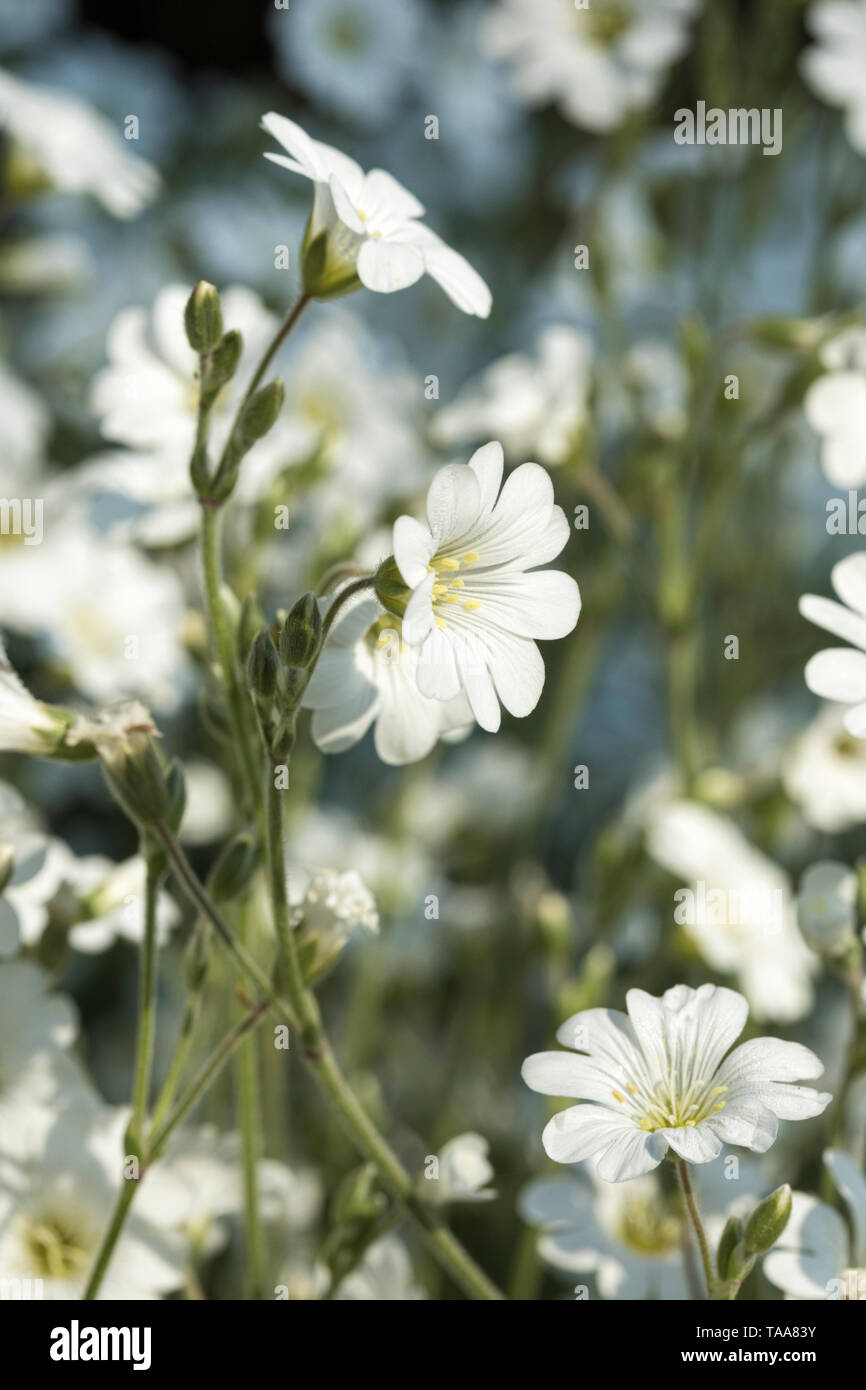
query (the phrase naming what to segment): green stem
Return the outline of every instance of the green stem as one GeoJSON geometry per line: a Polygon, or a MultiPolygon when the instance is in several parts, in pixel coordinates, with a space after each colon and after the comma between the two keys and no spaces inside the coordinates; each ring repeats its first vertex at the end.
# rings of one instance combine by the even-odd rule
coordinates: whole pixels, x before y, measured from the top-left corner
{"type": "MultiPolygon", "coordinates": [[[[262,1143],[262,1118],[257,1046],[255,1036],[250,1036],[240,1045],[236,1063],[236,1073],[242,1161],[245,1245],[247,1261],[248,1294],[251,1299],[262,1301],[266,1296],[267,1262],[267,1250],[261,1218],[258,1182],[262,1143]]],[[[246,946],[250,945],[248,935],[244,933],[246,946]]]]}
{"type": "Polygon", "coordinates": [[[295,325],[306,307],[310,302],[310,297],[301,293],[287,313],[261,359],[243,397],[235,423],[243,407],[257,389],[271,362],[295,325]]]}
{"type": "Polygon", "coordinates": [[[128,1132],[139,1146],[144,1132],[151,1081],[156,1028],[157,910],[158,893],[161,874],[153,872],[148,863],[145,883],[144,918],[140,957],[139,992],[137,1043],[132,1099],[132,1113],[128,1132]]]}
{"type": "Polygon", "coordinates": [[[92,1301],[97,1298],[103,1279],[126,1220],[130,1208],[136,1194],[139,1180],[124,1177],[118,1194],[109,1225],[104,1236],[82,1297],[83,1301],[92,1301]]]}
{"type": "Polygon", "coordinates": [[[677,1176],[700,1255],[706,1286],[706,1298],[713,1299],[715,1291],[715,1276],[712,1257],[696,1199],[692,1187],[687,1164],[683,1159],[677,1158],[676,1163],[677,1176]]]}

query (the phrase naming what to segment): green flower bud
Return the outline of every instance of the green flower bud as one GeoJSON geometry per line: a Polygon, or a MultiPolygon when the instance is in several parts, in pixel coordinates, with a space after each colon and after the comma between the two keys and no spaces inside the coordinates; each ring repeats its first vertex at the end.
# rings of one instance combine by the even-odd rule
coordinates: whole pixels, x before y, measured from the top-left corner
{"type": "Polygon", "coordinates": [[[199,496],[208,496],[211,484],[210,465],[207,448],[201,445],[193,451],[190,463],[190,477],[193,488],[199,496]]]}
{"type": "Polygon", "coordinates": [[[332,1204],[332,1219],[335,1226],[352,1224],[359,1221],[365,1223],[376,1220],[383,1212],[387,1204],[385,1196],[377,1187],[378,1173],[373,1163],[366,1163],[347,1175],[339,1185],[332,1204]]]}
{"type": "Polygon", "coordinates": [[[317,598],[313,592],[308,592],[294,604],[287,617],[280,634],[279,643],[280,658],[284,665],[293,668],[307,668],[317,655],[321,641],[322,631],[322,617],[317,598]]]}
{"type": "Polygon", "coordinates": [[[184,770],[182,765],[178,759],[173,759],[170,763],[166,777],[166,783],[170,804],[168,819],[169,828],[176,834],[182,822],[186,807],[186,787],[184,770]]]}
{"type": "Polygon", "coordinates": [[[734,1277],[734,1262],[733,1257],[735,1249],[741,1243],[743,1236],[742,1220],[733,1215],[727,1221],[721,1236],[717,1253],[717,1266],[719,1277],[724,1280],[734,1277]]]}
{"type": "Polygon", "coordinates": [[[759,1254],[767,1252],[783,1233],[790,1217],[792,1205],[792,1192],[789,1184],[783,1184],[767,1197],[754,1209],[745,1226],[744,1241],[747,1251],[751,1254],[759,1254]]]}
{"type": "Polygon", "coordinates": [[[14,871],[15,855],[13,845],[6,843],[0,845],[0,894],[3,893],[11,880],[14,871]]]}
{"type": "Polygon", "coordinates": [[[310,299],[327,300],[342,297],[361,288],[356,266],[359,237],[337,221],[325,230],[312,234],[312,217],[306,231],[302,249],[301,274],[303,291],[310,299]]]}
{"type": "Polygon", "coordinates": [[[211,352],[219,344],[223,331],[222,314],[219,295],[215,287],[206,281],[200,281],[193,290],[186,304],[184,318],[187,338],[191,347],[200,354],[211,352]]]}
{"type": "Polygon", "coordinates": [[[248,886],[258,866],[260,859],[259,847],[255,839],[248,833],[242,833],[235,837],[224,849],[217,860],[209,876],[209,890],[212,897],[218,903],[229,901],[241,895],[248,886]]]}
{"type": "Polygon", "coordinates": [[[379,601],[386,610],[394,616],[403,619],[411,593],[405,582],[392,555],[380,565],[374,578],[374,590],[379,601]]]}
{"type": "Polygon", "coordinates": [[[276,422],[284,402],[285,390],[282,378],[276,378],[257,391],[247,402],[242,411],[238,426],[239,439],[243,453],[247,452],[254,443],[266,435],[276,422]]]}
{"type": "Polygon", "coordinates": [[[258,633],[249,651],[247,662],[247,679],[251,690],[257,701],[268,704],[272,701],[276,688],[279,665],[276,648],[270,633],[265,629],[258,633]]]}
{"type": "Polygon", "coordinates": [[[149,735],[145,733],[132,733],[100,748],[104,773],[113,792],[133,820],[143,825],[169,820],[172,810],[172,800],[164,768],[149,735]]]}
{"type": "Polygon", "coordinates": [[[230,330],[210,353],[204,366],[201,387],[203,395],[211,400],[227,382],[233,378],[237,369],[243,346],[242,334],[235,330],[230,330]]]}

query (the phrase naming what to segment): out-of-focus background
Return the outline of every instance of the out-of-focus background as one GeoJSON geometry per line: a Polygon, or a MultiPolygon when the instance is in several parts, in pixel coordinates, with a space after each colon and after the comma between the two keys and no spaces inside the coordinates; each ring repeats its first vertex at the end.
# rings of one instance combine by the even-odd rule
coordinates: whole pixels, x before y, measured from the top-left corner
{"type": "MultiPolygon", "coordinates": [[[[622,60],[616,45],[647,7],[599,0],[592,62],[577,47],[569,3],[304,0],[206,5],[0,0],[0,495],[45,499],[42,544],[0,537],[0,625],[15,666],[40,698],[102,704],[127,693],[144,699],[189,776],[186,846],[203,874],[232,825],[233,795],[195,696],[203,656],[182,422],[161,373],[175,362],[184,289],[207,278],[253,338],[294,296],[311,185],[265,160],[261,114],[277,110],[369,167],[386,168],[424,202],[428,223],[485,275],[494,298],[488,321],[462,316],[429,278],[395,296],[364,293],[311,309],[279,361],[288,396],[278,444],[250,480],[227,540],[238,593],[259,591],[272,614],[347,554],[379,559],[395,515],[417,507],[435,467],[499,436],[511,465],[533,457],[550,469],[558,500],[577,524],[561,562],[580,582],[584,610],[574,635],[545,649],[548,679],[536,713],[402,769],[382,765],[369,737],[341,757],[324,758],[302,737],[293,776],[290,864],[357,870],[378,900],[381,933],[354,939],[322,995],[346,1067],[413,1167],[464,1130],[489,1140],[497,1199],[459,1208],[455,1224],[481,1262],[519,1295],[558,1298],[567,1287],[538,1260],[515,1201],[545,1164],[539,1138],[545,1107],[519,1081],[520,1062],[581,1006],[622,1005],[625,989],[717,980],[748,994],[755,1029],[800,1039],[839,1069],[848,1027],[844,992],[801,940],[793,906],[798,875],[820,858],[856,863],[866,819],[866,755],[802,681],[819,636],[796,611],[802,592],[829,593],[829,568],[861,542],[826,530],[826,501],[859,486],[856,403],[822,410],[815,382],[866,367],[862,342],[827,348],[855,328],[866,289],[866,137],[855,77],[866,91],[866,46],[838,41],[825,3],[664,0],[622,60]],[[676,883],[724,880],[736,853],[785,892],[788,944],[771,968],[743,931],[722,946],[672,921],[676,883]],[[675,143],[675,111],[698,105],[784,111],[782,151],[675,143]],[[282,500],[293,513],[289,532],[275,540],[268,519],[282,500]],[[673,821],[684,805],[716,819],[673,821]]],[[[23,948],[74,999],[82,1019],[78,1052],[104,1100],[128,1099],[136,1000],[135,881],[118,872],[136,846],[93,770],[9,756],[0,760],[0,837],[24,846],[0,922],[6,959],[23,948]]],[[[355,1160],[297,1068],[263,1045],[267,1153],[329,1193],[355,1160]]],[[[166,897],[158,1066],[169,1056],[182,1004],[187,914],[166,897]]],[[[817,1120],[775,1149],[763,1185],[779,1174],[815,1189],[826,1134],[817,1120]]],[[[238,1237],[198,1263],[206,1293],[231,1298],[238,1291],[238,1237]]],[[[216,1039],[232,1005],[217,964],[209,986],[203,1041],[216,1039]]],[[[233,1128],[230,1079],[207,1099],[198,1119],[233,1128]]],[[[431,1297],[453,1292],[414,1247],[415,1273],[431,1297]]],[[[308,1219],[303,1249],[315,1248],[328,1218],[308,1219]]]]}

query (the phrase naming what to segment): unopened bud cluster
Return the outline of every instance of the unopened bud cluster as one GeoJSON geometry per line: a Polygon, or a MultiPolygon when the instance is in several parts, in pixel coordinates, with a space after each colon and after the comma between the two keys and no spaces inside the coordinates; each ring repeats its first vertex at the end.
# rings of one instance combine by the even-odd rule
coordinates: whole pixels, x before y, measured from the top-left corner
{"type": "Polygon", "coordinates": [[[247,682],[271,756],[277,761],[285,761],[291,753],[295,737],[295,721],[299,704],[322,643],[322,616],[317,596],[310,592],[300,598],[274,632],[263,627],[248,645],[246,660],[247,682]]]}

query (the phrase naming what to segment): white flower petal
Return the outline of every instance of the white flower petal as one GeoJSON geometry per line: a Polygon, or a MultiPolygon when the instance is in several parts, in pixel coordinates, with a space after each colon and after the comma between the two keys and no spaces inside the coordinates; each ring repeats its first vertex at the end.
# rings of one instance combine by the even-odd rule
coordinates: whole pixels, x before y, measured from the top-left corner
{"type": "Polygon", "coordinates": [[[658,1134],[665,1137],[671,1148],[683,1158],[689,1162],[700,1164],[711,1161],[720,1155],[723,1146],[721,1139],[706,1123],[695,1126],[684,1126],[660,1130],[658,1134]]]}
{"type": "Polygon", "coordinates": [[[468,462],[468,466],[476,476],[479,486],[479,518],[488,515],[495,504],[500,489],[504,466],[504,453],[502,445],[497,441],[492,441],[476,450],[468,462]]]}
{"type": "Polygon", "coordinates": [[[560,1112],[551,1119],[543,1131],[542,1140],[546,1152],[550,1158],[557,1162],[570,1163],[581,1161],[609,1147],[618,1137],[634,1135],[634,1126],[626,1119],[598,1106],[590,1104],[581,1104],[560,1112]]]}
{"type": "Polygon", "coordinates": [[[866,552],[861,551],[850,555],[835,564],[831,571],[831,582],[839,598],[857,613],[866,616],[866,552]]]}
{"type": "Polygon", "coordinates": [[[429,529],[438,548],[462,537],[470,532],[479,514],[481,493],[478,479],[472,470],[461,464],[452,464],[440,469],[431,482],[426,499],[426,510],[429,529]]]}
{"type": "Polygon", "coordinates": [[[866,699],[866,653],[843,648],[829,648],[816,653],[807,663],[805,670],[805,680],[809,689],[824,698],[835,700],[841,703],[849,703],[866,699]]]}
{"type": "Polygon", "coordinates": [[[624,1182],[640,1177],[656,1168],[664,1157],[667,1146],[662,1133],[648,1133],[632,1129],[617,1135],[606,1151],[597,1161],[595,1167],[598,1177],[608,1182],[624,1182]]]}
{"type": "Polygon", "coordinates": [[[398,517],[394,525],[393,536],[394,555],[395,561],[406,585],[414,589],[427,577],[429,562],[435,550],[435,542],[428,528],[415,519],[407,515],[398,517]]]}
{"type": "Polygon", "coordinates": [[[803,595],[799,603],[799,611],[807,620],[866,651],[866,619],[833,600],[814,595],[803,595]]]}
{"type": "Polygon", "coordinates": [[[361,245],[357,259],[357,275],[367,288],[379,293],[392,293],[403,289],[415,283],[424,273],[424,260],[418,249],[408,243],[369,238],[361,245]]]}

